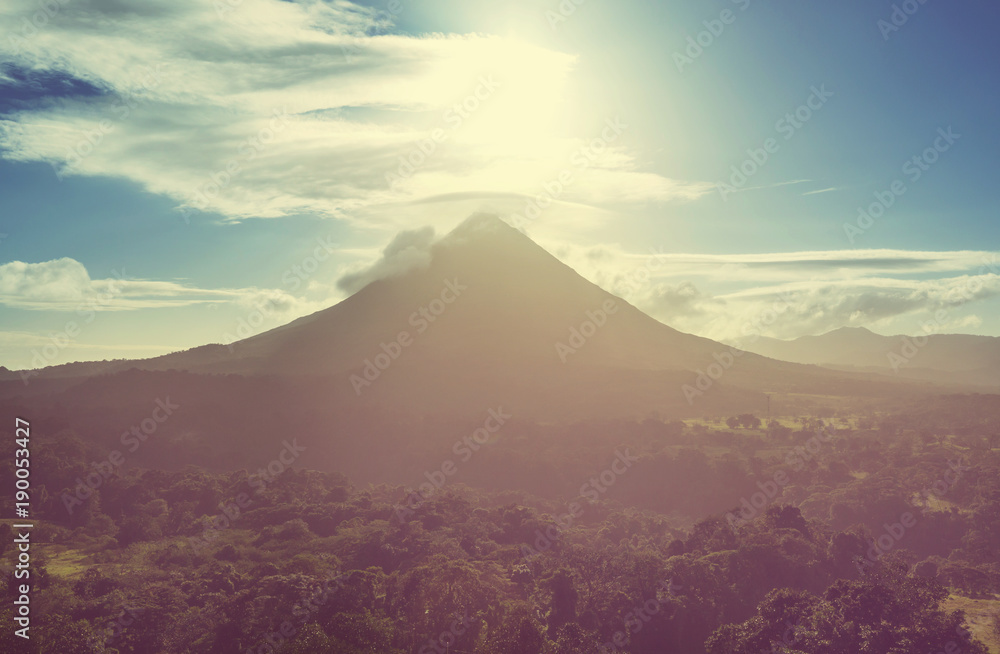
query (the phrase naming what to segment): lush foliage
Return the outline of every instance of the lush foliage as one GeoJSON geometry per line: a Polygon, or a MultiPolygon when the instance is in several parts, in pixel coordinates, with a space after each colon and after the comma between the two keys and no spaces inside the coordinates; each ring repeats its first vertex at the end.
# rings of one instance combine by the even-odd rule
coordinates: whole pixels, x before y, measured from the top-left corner
{"type": "MultiPolygon", "coordinates": [[[[902,418],[844,419],[828,427],[812,417],[758,424],[737,416],[731,430],[722,422],[616,424],[601,438],[594,427],[577,433],[580,443],[537,494],[499,489],[500,469],[477,488],[450,481],[422,498],[405,487],[380,485],[355,488],[342,476],[292,468],[272,477],[256,471],[116,470],[81,502],[66,502],[77,480],[87,475],[101,450],[68,432],[40,437],[34,453],[35,499],[44,521],[33,537],[44,544],[32,570],[38,591],[32,652],[210,652],[377,653],[482,652],[492,654],[631,652],[772,652],[896,654],[987,651],[964,631],[962,614],[941,607],[950,593],[991,599],[1000,577],[1000,469],[988,437],[911,430],[902,418]],[[618,452],[628,450],[630,466],[603,478],[618,452]],[[599,492],[564,492],[588,483],[599,492]]],[[[480,467],[505,454],[499,448],[472,462],[480,467]]],[[[0,637],[2,651],[15,651],[9,632],[0,637]]],[[[10,598],[3,603],[3,621],[10,623],[10,598]]],[[[14,587],[7,579],[2,592],[9,597],[14,587]]],[[[537,459],[557,470],[554,458],[537,459]]]]}

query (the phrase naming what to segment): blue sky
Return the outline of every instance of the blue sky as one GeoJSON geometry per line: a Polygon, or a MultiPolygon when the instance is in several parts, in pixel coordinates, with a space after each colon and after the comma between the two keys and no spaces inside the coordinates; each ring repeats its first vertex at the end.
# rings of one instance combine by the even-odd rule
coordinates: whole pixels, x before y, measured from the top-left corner
{"type": "Polygon", "coordinates": [[[272,0],[106,2],[67,0],[51,4],[14,0],[0,12],[0,167],[0,364],[14,368],[76,360],[144,356],[231,338],[243,320],[260,312],[259,331],[337,302],[355,289],[355,282],[421,265],[432,227],[439,235],[476,210],[498,212],[589,278],[680,329],[730,341],[779,298],[787,309],[768,332],[783,338],[861,324],[881,333],[915,333],[937,309],[948,310],[940,331],[1000,335],[996,162],[1000,7],[986,2],[836,3],[565,1],[283,2],[272,0]],[[859,208],[869,209],[884,197],[876,219],[858,226],[859,208]],[[733,166],[753,173],[733,180],[733,166]]]}

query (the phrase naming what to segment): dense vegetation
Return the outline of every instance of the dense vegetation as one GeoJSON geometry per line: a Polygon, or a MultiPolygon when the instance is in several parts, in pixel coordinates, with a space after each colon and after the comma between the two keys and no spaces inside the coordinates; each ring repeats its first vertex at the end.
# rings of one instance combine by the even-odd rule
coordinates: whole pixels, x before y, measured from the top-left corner
{"type": "MultiPolygon", "coordinates": [[[[948,431],[931,416],[900,415],[761,420],[739,415],[728,421],[613,423],[576,429],[576,448],[559,448],[562,437],[538,425],[531,443],[517,446],[545,477],[510,492],[510,469],[520,476],[529,464],[503,447],[482,450],[454,480],[430,468],[425,486],[353,485],[342,475],[299,469],[212,472],[194,467],[173,471],[115,468],[82,493],[77,487],[107,454],[102,447],[68,432],[38,436],[33,451],[34,511],[45,520],[32,539],[41,544],[33,569],[37,618],[29,651],[66,653],[139,652],[437,653],[768,652],[899,654],[984,653],[988,650],[965,630],[962,614],[948,609],[955,596],[993,600],[1000,580],[1000,462],[990,424],[948,431]]],[[[13,584],[6,579],[3,621],[10,625],[13,584]]],[[[22,648],[5,628],[0,645],[4,652],[22,648]]],[[[10,548],[10,533],[2,533],[0,548],[10,548]]]]}

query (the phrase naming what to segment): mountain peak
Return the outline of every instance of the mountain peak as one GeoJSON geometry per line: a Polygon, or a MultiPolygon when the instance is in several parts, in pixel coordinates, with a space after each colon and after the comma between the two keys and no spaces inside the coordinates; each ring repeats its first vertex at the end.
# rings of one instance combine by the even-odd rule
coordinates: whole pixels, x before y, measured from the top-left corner
{"type": "Polygon", "coordinates": [[[511,226],[494,213],[477,212],[468,217],[438,242],[441,247],[436,251],[439,256],[447,251],[455,255],[467,257],[467,266],[487,265],[486,260],[504,260],[508,262],[512,259],[524,261],[533,260],[537,262],[556,262],[555,258],[538,245],[527,235],[511,226]]]}
{"type": "Polygon", "coordinates": [[[501,233],[516,231],[500,218],[498,215],[485,212],[475,212],[463,221],[450,232],[449,236],[455,235],[460,236],[464,236],[476,234],[501,233]]]}
{"type": "Polygon", "coordinates": [[[848,326],[844,326],[826,333],[826,335],[835,335],[839,334],[846,335],[875,335],[875,333],[863,326],[854,327],[848,326]]]}

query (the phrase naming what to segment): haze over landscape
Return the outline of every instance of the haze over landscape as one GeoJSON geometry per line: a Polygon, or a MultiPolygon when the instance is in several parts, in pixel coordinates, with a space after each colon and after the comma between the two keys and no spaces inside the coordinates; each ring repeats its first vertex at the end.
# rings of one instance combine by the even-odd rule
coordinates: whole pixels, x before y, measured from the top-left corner
{"type": "Polygon", "coordinates": [[[997,245],[997,7],[984,3],[878,2],[870,5],[562,1],[250,0],[193,1],[15,0],[0,7],[0,405],[5,486],[0,505],[2,651],[63,654],[460,654],[756,653],[827,654],[1000,654],[1000,249],[997,245]]]}

